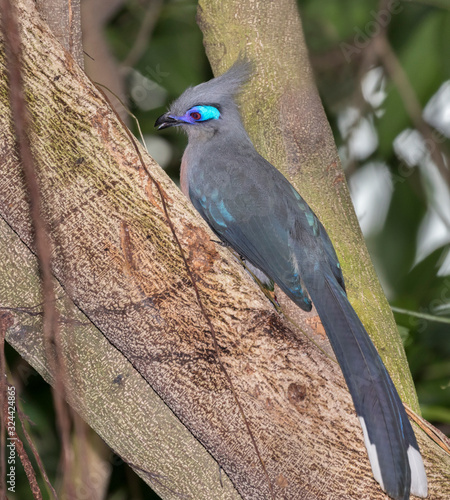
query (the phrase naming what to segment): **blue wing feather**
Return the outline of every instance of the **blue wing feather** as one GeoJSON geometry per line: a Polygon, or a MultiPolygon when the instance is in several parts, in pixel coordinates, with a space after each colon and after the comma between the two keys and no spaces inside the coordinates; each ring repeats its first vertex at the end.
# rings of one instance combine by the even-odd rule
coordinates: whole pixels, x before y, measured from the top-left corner
{"type": "Polygon", "coordinates": [[[245,218],[233,216],[240,208],[235,200],[229,199],[217,201],[213,197],[203,201],[201,197],[196,197],[191,194],[191,199],[195,207],[217,235],[251,263],[271,278],[275,276],[283,277],[278,283],[280,287],[285,293],[296,301],[301,308],[307,311],[311,310],[311,304],[307,292],[302,283],[299,271],[294,268],[289,245],[289,235],[276,220],[269,220],[263,215],[253,215],[245,218]]]}

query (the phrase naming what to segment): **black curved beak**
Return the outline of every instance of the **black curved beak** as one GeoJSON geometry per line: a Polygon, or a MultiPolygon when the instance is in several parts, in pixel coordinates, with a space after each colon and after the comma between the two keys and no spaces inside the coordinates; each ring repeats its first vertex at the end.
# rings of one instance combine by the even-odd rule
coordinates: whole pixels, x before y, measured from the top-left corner
{"type": "Polygon", "coordinates": [[[171,116],[167,113],[162,115],[155,121],[155,125],[158,129],[159,130],[173,126],[179,124],[179,121],[171,116]]]}

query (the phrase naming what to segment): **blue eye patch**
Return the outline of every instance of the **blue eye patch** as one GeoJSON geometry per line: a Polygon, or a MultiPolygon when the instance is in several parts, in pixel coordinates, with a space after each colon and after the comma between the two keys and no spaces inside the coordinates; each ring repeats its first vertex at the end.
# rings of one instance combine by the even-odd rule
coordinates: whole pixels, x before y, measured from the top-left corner
{"type": "Polygon", "coordinates": [[[220,118],[220,111],[214,106],[199,105],[193,107],[186,113],[184,117],[186,121],[190,123],[201,122],[220,118]]]}

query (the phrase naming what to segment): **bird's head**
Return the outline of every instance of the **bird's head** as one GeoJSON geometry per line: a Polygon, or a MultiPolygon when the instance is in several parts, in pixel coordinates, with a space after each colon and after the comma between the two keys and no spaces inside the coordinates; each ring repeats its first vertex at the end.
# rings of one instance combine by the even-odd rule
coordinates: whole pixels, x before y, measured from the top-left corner
{"type": "Polygon", "coordinates": [[[251,66],[246,62],[237,62],[226,73],[209,81],[187,89],[177,100],[172,103],[168,112],[162,115],[156,120],[155,125],[159,130],[174,126],[180,126],[191,136],[197,136],[201,135],[210,136],[219,130],[223,130],[240,123],[240,116],[234,99],[243,84],[248,78],[251,66]]]}

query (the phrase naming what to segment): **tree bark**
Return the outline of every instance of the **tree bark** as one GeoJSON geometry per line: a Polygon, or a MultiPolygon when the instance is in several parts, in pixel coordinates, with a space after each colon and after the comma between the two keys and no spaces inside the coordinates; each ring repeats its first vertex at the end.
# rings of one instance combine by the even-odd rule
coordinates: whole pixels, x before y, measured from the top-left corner
{"type": "Polygon", "coordinates": [[[61,44],[72,56],[82,69],[84,66],[84,59],[82,38],[81,25],[81,11],[80,0],[36,0],[36,5],[37,9],[52,32],[61,44]]]}
{"type": "MultiPolygon", "coordinates": [[[[143,164],[131,139],[101,94],[69,58],[27,2],[18,1],[23,59],[22,66],[31,123],[30,138],[43,201],[43,208],[53,247],[53,271],[60,287],[57,292],[68,378],[69,400],[82,416],[163,498],[272,498],[385,498],[373,478],[353,406],[341,374],[332,360],[279,316],[226,249],[214,245],[212,233],[167,176],[142,149],[143,164]],[[218,353],[214,345],[211,325],[217,339],[218,353]],[[220,475],[219,464],[231,481],[220,475]],[[268,475],[258,457],[252,435],[268,475]],[[184,262],[174,231],[186,258],[184,262]],[[245,416],[238,410],[236,395],[245,416]],[[227,374],[220,367],[218,352],[227,374]]],[[[12,322],[6,339],[51,382],[55,375],[48,372],[41,336],[39,280],[33,256],[33,242],[27,197],[11,124],[3,41],[0,50],[0,213],[6,225],[0,238],[6,258],[1,260],[0,305],[12,322]]],[[[450,492],[450,459],[419,430],[418,437],[430,481],[430,498],[446,498],[450,492]]],[[[308,328],[308,315],[302,317],[302,328],[308,328]]]]}
{"type": "MultiPolygon", "coordinates": [[[[218,465],[204,448],[181,423],[122,353],[114,347],[80,310],[76,308],[59,283],[55,279],[55,289],[64,349],[63,353],[67,370],[67,391],[70,404],[80,415],[124,461],[131,465],[138,474],[164,499],[179,499],[182,494],[189,498],[208,499],[213,498],[230,500],[241,498],[226,475],[222,474],[222,487],[218,480],[219,474],[218,465]]],[[[42,332],[41,288],[36,258],[2,217],[0,221],[0,252],[2,256],[0,267],[0,314],[6,315],[12,324],[7,333],[7,340],[50,384],[55,385],[54,375],[49,371],[42,332]]],[[[99,472],[91,476],[90,481],[95,487],[104,478],[99,472]]],[[[82,498],[83,484],[76,487],[76,498],[82,498]]],[[[20,375],[25,384],[31,374],[27,372],[20,375]]]]}

